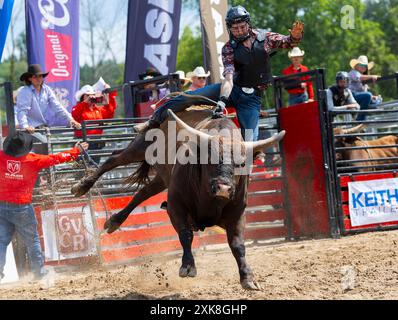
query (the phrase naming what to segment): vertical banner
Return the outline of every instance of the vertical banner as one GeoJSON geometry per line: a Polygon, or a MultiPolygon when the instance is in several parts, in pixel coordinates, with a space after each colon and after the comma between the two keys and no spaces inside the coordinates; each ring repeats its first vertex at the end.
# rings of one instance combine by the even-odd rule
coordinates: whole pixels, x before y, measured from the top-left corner
{"type": "MultiPolygon", "coordinates": [[[[45,72],[50,72],[45,81],[54,91],[62,105],[70,112],[76,102],[74,99],[74,94],[79,88],[80,71],[79,66],[79,0],[25,0],[28,61],[29,64],[40,64],[45,72]]],[[[55,115],[50,115],[50,125],[54,126],[59,125],[67,125],[64,119],[57,119],[55,115]]]]}
{"type": "MultiPolygon", "coordinates": [[[[146,68],[153,66],[164,76],[175,71],[176,65],[179,30],[182,0],[129,0],[128,14],[127,41],[125,71],[125,82],[134,81],[138,80],[138,75],[145,72],[146,68]]],[[[126,101],[126,116],[132,116],[132,111],[131,102],[126,101]]],[[[129,97],[126,93],[124,97],[129,97]]]]}
{"type": "Polygon", "coordinates": [[[203,43],[205,62],[205,69],[211,71],[211,83],[218,83],[223,77],[222,75],[224,70],[221,55],[223,46],[229,39],[228,32],[225,23],[225,17],[227,12],[228,6],[227,0],[200,0],[200,8],[202,31],[203,43]]]}
{"type": "Polygon", "coordinates": [[[0,61],[1,61],[4,48],[6,40],[8,30],[11,19],[12,10],[14,2],[14,0],[0,0],[0,61]]]}

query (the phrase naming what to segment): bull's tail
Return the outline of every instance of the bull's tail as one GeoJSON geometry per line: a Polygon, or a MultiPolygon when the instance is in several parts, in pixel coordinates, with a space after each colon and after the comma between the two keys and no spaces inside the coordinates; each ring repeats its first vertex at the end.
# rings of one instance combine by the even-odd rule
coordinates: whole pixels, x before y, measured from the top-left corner
{"type": "Polygon", "coordinates": [[[138,189],[148,184],[150,181],[149,175],[151,167],[150,164],[145,161],[142,161],[137,170],[131,175],[124,180],[124,183],[128,185],[129,187],[133,185],[138,189]]]}

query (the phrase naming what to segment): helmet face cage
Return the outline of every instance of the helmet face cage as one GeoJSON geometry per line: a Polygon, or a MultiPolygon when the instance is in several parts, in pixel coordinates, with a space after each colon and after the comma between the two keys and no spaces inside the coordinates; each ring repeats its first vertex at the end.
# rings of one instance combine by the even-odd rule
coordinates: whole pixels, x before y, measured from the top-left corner
{"type": "Polygon", "coordinates": [[[235,39],[239,42],[246,40],[249,36],[249,33],[245,36],[238,39],[234,37],[233,36],[230,29],[234,23],[235,24],[245,22],[249,24],[249,28],[251,28],[250,19],[250,15],[243,6],[236,6],[228,10],[227,15],[225,19],[228,31],[231,39],[235,39]]]}
{"type": "Polygon", "coordinates": [[[246,22],[250,24],[250,15],[244,7],[240,6],[236,6],[229,9],[228,11],[225,19],[227,27],[229,28],[234,24],[242,22],[246,22]]]}

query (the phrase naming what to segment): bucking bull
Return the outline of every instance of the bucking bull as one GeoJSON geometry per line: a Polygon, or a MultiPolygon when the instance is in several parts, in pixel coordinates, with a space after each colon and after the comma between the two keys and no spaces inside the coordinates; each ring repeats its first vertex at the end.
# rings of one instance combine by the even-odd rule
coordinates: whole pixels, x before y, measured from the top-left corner
{"type": "MultiPolygon", "coordinates": [[[[355,167],[369,166],[369,168],[361,168],[357,170],[360,172],[365,172],[377,170],[383,170],[381,169],[373,168],[370,166],[378,165],[396,163],[396,159],[389,159],[387,158],[398,157],[398,148],[393,146],[398,144],[398,137],[395,135],[389,135],[377,139],[369,140],[364,140],[357,136],[339,137],[336,140],[336,147],[369,147],[380,146],[380,148],[373,148],[359,149],[343,150],[336,153],[336,160],[364,160],[366,161],[351,163],[355,167]],[[374,159],[380,159],[377,161],[374,159]]],[[[366,128],[366,124],[362,124],[355,127],[347,129],[337,128],[334,129],[334,135],[354,134],[358,133],[366,128]]]]}
{"type": "Polygon", "coordinates": [[[119,228],[133,210],[142,202],[152,196],[168,188],[167,203],[167,211],[172,224],[178,235],[183,249],[182,264],[179,271],[179,277],[196,277],[197,271],[191,249],[193,238],[193,231],[203,230],[207,227],[219,226],[225,229],[230,248],[237,262],[240,276],[240,282],[243,288],[253,290],[260,290],[260,286],[256,281],[252,271],[246,261],[244,240],[245,218],[244,213],[247,201],[248,173],[241,175],[235,175],[235,169],[244,167],[248,156],[264,149],[280,141],[285,134],[284,130],[268,139],[255,142],[244,142],[241,135],[231,134],[235,130],[240,131],[229,118],[211,119],[212,111],[208,110],[182,111],[178,117],[169,110],[169,120],[172,118],[176,121],[166,121],[159,127],[167,138],[168,126],[173,123],[190,134],[200,139],[201,143],[194,146],[188,142],[180,142],[189,150],[197,148],[197,155],[201,153],[201,148],[206,148],[210,158],[213,152],[219,152],[219,162],[215,164],[201,158],[198,164],[182,164],[175,160],[171,163],[150,165],[145,158],[145,151],[153,143],[145,140],[144,134],[140,134],[128,147],[119,153],[112,156],[95,172],[72,187],[72,192],[76,197],[84,195],[104,173],[116,167],[135,162],[141,162],[139,169],[134,173],[129,182],[143,186],[128,205],[122,210],[106,221],[104,227],[108,233],[112,233],[119,228]],[[148,177],[151,168],[155,171],[155,176],[150,182],[148,177]],[[213,135],[203,132],[207,129],[221,133],[213,135]],[[222,151],[227,149],[234,151],[229,154],[222,151]]]}

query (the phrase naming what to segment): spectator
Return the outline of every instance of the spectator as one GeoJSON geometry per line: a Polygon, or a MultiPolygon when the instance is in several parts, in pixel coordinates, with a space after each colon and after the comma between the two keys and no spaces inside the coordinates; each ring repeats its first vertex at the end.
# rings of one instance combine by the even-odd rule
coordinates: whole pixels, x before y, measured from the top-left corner
{"type": "Polygon", "coordinates": [[[52,89],[44,83],[44,78],[49,74],[42,72],[40,65],[34,64],[29,66],[28,71],[21,75],[20,80],[25,82],[25,86],[22,88],[17,97],[16,110],[17,108],[17,116],[20,128],[25,129],[30,133],[34,132],[36,128],[44,126],[48,127],[52,126],[51,119],[47,118],[51,109],[56,115],[65,119],[71,126],[80,128],[80,125],[62,105],[58,101],[52,89]]]}
{"type": "MultiPolygon", "coordinates": [[[[374,75],[368,75],[369,71],[374,67],[374,62],[368,62],[367,56],[362,55],[357,59],[353,59],[349,62],[352,69],[349,73],[349,87],[352,92],[355,99],[359,104],[361,106],[361,110],[366,110],[370,109],[375,108],[382,102],[381,96],[374,96],[368,89],[368,85],[363,83],[363,81],[372,80],[374,84],[380,76],[374,75]]],[[[358,121],[365,120],[366,116],[365,114],[360,114],[357,118],[358,121]]]]}
{"type": "Polygon", "coordinates": [[[328,88],[327,93],[327,105],[329,111],[342,110],[359,110],[360,106],[359,105],[354,98],[350,89],[348,89],[349,80],[349,76],[347,72],[339,71],[336,75],[336,84],[328,88]]]}
{"type": "MultiPolygon", "coordinates": [[[[25,85],[18,94],[16,100],[16,109],[19,128],[24,129],[33,135],[36,129],[53,126],[55,120],[50,117],[53,113],[57,117],[63,118],[72,127],[80,128],[80,125],[64,107],[60,103],[57,99],[52,89],[44,83],[44,78],[49,74],[42,72],[40,65],[36,64],[28,66],[28,71],[21,75],[20,80],[25,83],[25,85]]],[[[47,145],[43,144],[33,150],[37,153],[47,154],[48,150],[47,145]]]]}
{"type": "MultiPolygon", "coordinates": [[[[306,81],[310,79],[310,76],[305,76],[300,79],[301,81],[305,81],[307,82],[300,82],[294,81],[294,87],[287,90],[289,94],[289,106],[302,103],[314,101],[314,96],[313,85],[311,81],[306,81]]],[[[303,59],[305,52],[296,47],[293,50],[289,51],[288,56],[292,63],[289,67],[286,68],[282,71],[283,75],[287,75],[310,71],[306,66],[302,65],[303,59]]]]}
{"type": "MultiPolygon", "coordinates": [[[[161,99],[166,96],[169,92],[167,88],[163,87],[158,87],[160,86],[155,83],[149,83],[143,86],[143,87],[145,91],[141,95],[141,102],[149,102],[147,101],[155,102],[161,99]]],[[[139,74],[139,79],[142,80],[149,80],[163,75],[159,72],[159,71],[152,67],[148,67],[145,73],[139,74]]]]}
{"type": "MultiPolygon", "coordinates": [[[[72,109],[72,115],[80,124],[85,120],[95,120],[110,119],[114,117],[115,110],[117,107],[117,103],[116,99],[117,93],[116,91],[110,92],[109,94],[98,92],[90,85],[86,85],[76,92],[75,97],[78,102],[72,109]]],[[[89,150],[100,150],[105,146],[105,142],[89,142],[89,150]]],[[[103,129],[91,129],[86,131],[88,135],[103,135],[103,129]]],[[[82,130],[75,130],[75,138],[82,138],[82,130]]],[[[94,156],[93,160],[99,164],[100,156],[94,156]]],[[[110,88],[109,84],[104,84],[104,89],[110,88]]]]}
{"type": "Polygon", "coordinates": [[[188,84],[192,82],[192,80],[185,76],[185,72],[180,70],[179,70],[174,73],[179,75],[180,82],[179,85],[180,90],[185,91],[186,91],[185,89],[188,84]]]}
{"type": "Polygon", "coordinates": [[[194,71],[188,73],[186,77],[191,78],[192,82],[188,90],[193,91],[205,87],[207,83],[207,79],[210,75],[210,70],[206,73],[204,68],[201,66],[199,66],[194,69],[194,71]]]}
{"type": "Polygon", "coordinates": [[[46,273],[37,228],[37,223],[33,207],[31,203],[32,199],[33,188],[39,172],[42,169],[72,160],[76,159],[82,149],[87,149],[88,143],[77,144],[72,150],[52,155],[39,155],[30,153],[33,145],[33,137],[29,134],[25,132],[17,132],[5,138],[4,145],[4,150],[0,152],[0,279],[4,277],[3,273],[5,264],[6,254],[7,247],[11,241],[14,232],[17,232],[23,240],[27,248],[31,268],[36,280],[41,279],[46,273]]]}

